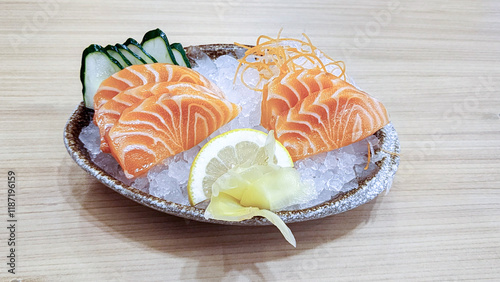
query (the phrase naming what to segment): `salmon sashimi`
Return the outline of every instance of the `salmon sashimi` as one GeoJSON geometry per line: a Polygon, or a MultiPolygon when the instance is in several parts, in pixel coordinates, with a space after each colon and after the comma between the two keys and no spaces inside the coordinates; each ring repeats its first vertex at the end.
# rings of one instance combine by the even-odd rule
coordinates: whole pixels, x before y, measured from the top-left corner
{"type": "MultiPolygon", "coordinates": [[[[108,153],[110,152],[109,147],[104,136],[118,120],[124,110],[136,104],[141,102],[147,98],[156,95],[168,93],[179,94],[183,93],[196,95],[199,93],[204,93],[211,94],[222,99],[224,98],[221,90],[214,91],[203,86],[191,83],[183,82],[154,82],[143,85],[126,89],[115,96],[95,111],[94,118],[94,123],[99,127],[101,139],[101,143],[100,147],[103,152],[108,153]]],[[[213,85],[212,89],[217,86],[213,85]]]]}
{"type": "Polygon", "coordinates": [[[199,143],[219,128],[237,116],[240,111],[239,106],[219,97],[199,90],[199,93],[184,94],[168,93],[151,96],[135,106],[127,108],[122,114],[120,118],[105,136],[110,148],[111,153],[118,162],[128,178],[133,178],[145,173],[152,167],[169,157],[191,148],[199,143]]]}
{"type": "Polygon", "coordinates": [[[97,90],[94,96],[94,110],[98,110],[103,105],[115,96],[126,89],[143,85],[155,82],[169,82],[173,81],[178,82],[187,82],[204,86],[216,92],[220,92],[220,94],[223,98],[224,95],[217,86],[197,72],[189,68],[176,65],[161,63],[155,63],[153,64],[133,65],[125,68],[115,73],[103,81],[97,90]]]}
{"type": "Polygon", "coordinates": [[[276,139],[282,143],[288,150],[294,161],[320,153],[330,151],[354,143],[371,135],[390,122],[385,107],[374,98],[339,78],[333,82],[335,86],[311,94],[299,102],[285,115],[278,115],[274,126],[276,139]]]}
{"type": "Polygon", "coordinates": [[[319,69],[303,69],[295,72],[283,72],[277,77],[273,79],[263,87],[263,98],[261,108],[261,125],[268,130],[273,130],[275,120],[278,115],[284,115],[299,102],[310,94],[333,86],[340,81],[337,76],[319,69]]]}

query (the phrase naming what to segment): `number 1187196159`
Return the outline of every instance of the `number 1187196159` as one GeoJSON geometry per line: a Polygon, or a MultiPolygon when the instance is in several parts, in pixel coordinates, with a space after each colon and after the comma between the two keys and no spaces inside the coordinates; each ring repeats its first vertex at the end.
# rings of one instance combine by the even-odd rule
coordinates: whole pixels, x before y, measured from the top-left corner
{"type": "Polygon", "coordinates": [[[9,250],[7,258],[8,259],[7,264],[9,267],[7,271],[12,274],[16,273],[16,236],[16,225],[17,221],[16,214],[16,175],[14,171],[8,171],[7,180],[7,212],[8,216],[7,223],[7,229],[9,230],[9,234],[7,244],[9,246],[9,250]]]}

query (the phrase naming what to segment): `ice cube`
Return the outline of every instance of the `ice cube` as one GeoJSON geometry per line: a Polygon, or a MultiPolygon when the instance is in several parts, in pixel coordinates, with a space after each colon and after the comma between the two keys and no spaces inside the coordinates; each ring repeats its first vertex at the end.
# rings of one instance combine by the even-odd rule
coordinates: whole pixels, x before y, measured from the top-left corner
{"type": "Polygon", "coordinates": [[[132,184],[132,188],[133,187],[146,193],[149,193],[149,181],[146,175],[145,177],[141,177],[136,179],[135,180],[132,184]]]}
{"type": "Polygon", "coordinates": [[[190,165],[191,164],[201,148],[199,145],[197,145],[192,148],[188,150],[183,152],[183,160],[187,161],[190,165]]]}
{"type": "Polygon", "coordinates": [[[91,157],[95,157],[97,154],[101,153],[100,146],[100,138],[99,131],[98,127],[91,122],[89,125],[83,128],[79,136],[80,141],[82,142],[87,150],[91,156],[91,157]]]}
{"type": "Polygon", "coordinates": [[[231,84],[234,78],[236,69],[238,64],[237,60],[233,57],[228,55],[224,55],[217,58],[214,62],[217,68],[219,73],[219,77],[225,78],[231,80],[231,84]]]}
{"type": "Polygon", "coordinates": [[[333,170],[334,169],[338,166],[338,162],[336,154],[334,151],[329,151],[331,152],[328,152],[326,157],[325,158],[324,163],[326,167],[333,170]]]}
{"type": "Polygon", "coordinates": [[[357,182],[353,180],[354,181],[350,181],[344,184],[341,190],[343,192],[347,192],[358,187],[358,183],[357,182]]]}
{"type": "Polygon", "coordinates": [[[190,165],[187,161],[183,160],[178,160],[180,161],[172,162],[168,167],[168,176],[169,176],[177,181],[182,185],[186,183],[188,179],[190,171],[190,165]]]}
{"type": "Polygon", "coordinates": [[[200,51],[197,58],[195,58],[195,63],[196,63],[192,70],[194,70],[198,72],[204,76],[213,80],[213,75],[217,72],[217,68],[215,64],[205,53],[201,52],[200,51]]]}

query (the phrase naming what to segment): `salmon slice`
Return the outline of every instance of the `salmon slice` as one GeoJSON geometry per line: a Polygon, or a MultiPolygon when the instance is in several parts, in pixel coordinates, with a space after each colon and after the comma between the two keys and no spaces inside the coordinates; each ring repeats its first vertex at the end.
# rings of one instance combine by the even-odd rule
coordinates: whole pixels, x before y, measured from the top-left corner
{"type": "Polygon", "coordinates": [[[319,69],[305,69],[293,72],[283,73],[266,84],[263,88],[263,98],[261,108],[261,125],[267,129],[272,131],[277,115],[284,115],[299,102],[310,94],[336,85],[339,81],[337,76],[319,69]]]}
{"type": "Polygon", "coordinates": [[[94,99],[94,110],[98,110],[103,105],[115,96],[126,89],[143,85],[155,82],[170,82],[174,81],[179,82],[187,82],[204,86],[215,92],[220,92],[219,94],[223,97],[224,95],[217,86],[197,72],[189,68],[176,65],[161,63],[155,63],[153,64],[133,65],[125,68],[115,73],[103,81],[97,90],[94,99]]]}
{"type": "Polygon", "coordinates": [[[274,125],[276,139],[282,143],[288,150],[294,161],[320,153],[330,151],[354,143],[371,135],[390,122],[385,107],[374,98],[340,79],[333,82],[335,86],[311,94],[299,102],[285,115],[278,116],[274,125]]]}
{"type": "Polygon", "coordinates": [[[105,138],[106,133],[107,133],[120,117],[124,110],[136,104],[141,102],[147,98],[156,95],[168,93],[177,95],[182,93],[196,95],[199,93],[205,93],[213,95],[222,99],[224,98],[222,92],[217,86],[213,85],[212,90],[215,86],[218,91],[214,91],[203,86],[191,83],[183,82],[164,82],[156,83],[154,82],[143,85],[126,89],[115,96],[95,111],[94,118],[94,123],[99,127],[101,139],[100,149],[106,153],[110,152],[108,144],[105,138]]]}
{"type": "Polygon", "coordinates": [[[216,130],[237,116],[240,111],[239,106],[219,97],[201,91],[195,94],[168,93],[152,96],[135,106],[127,108],[105,137],[110,147],[111,153],[118,162],[128,178],[133,178],[145,173],[152,167],[169,157],[191,148],[199,143],[216,130]]]}

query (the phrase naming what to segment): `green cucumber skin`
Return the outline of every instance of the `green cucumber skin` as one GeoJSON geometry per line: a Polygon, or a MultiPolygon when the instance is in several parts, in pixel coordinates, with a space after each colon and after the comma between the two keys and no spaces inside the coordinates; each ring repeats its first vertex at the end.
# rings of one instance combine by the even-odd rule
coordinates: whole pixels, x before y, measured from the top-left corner
{"type": "MultiPolygon", "coordinates": [[[[138,55],[132,51],[126,46],[118,43],[119,44],[115,44],[115,45],[120,53],[122,53],[123,56],[125,56],[125,54],[123,54],[123,52],[127,52],[129,53],[143,64],[147,64],[145,63],[147,62],[138,55]],[[123,50],[125,51],[122,51],[123,50]]],[[[131,62],[133,66],[134,63],[131,62]]]]}
{"type": "MultiPolygon", "coordinates": [[[[182,55],[183,63],[185,63],[188,68],[192,68],[181,44],[177,43],[169,44],[166,34],[158,28],[145,33],[140,44],[132,38],[130,38],[123,44],[109,45],[104,48],[100,45],[96,44],[92,44],[85,48],[82,54],[80,73],[80,80],[82,84],[82,91],[84,104],[90,108],[87,104],[86,97],[86,90],[87,88],[85,84],[86,70],[86,57],[93,53],[98,52],[106,56],[112,65],[113,64],[115,69],[123,69],[134,64],[122,53],[127,52],[141,63],[146,64],[148,63],[140,56],[131,50],[126,46],[131,44],[139,48],[148,59],[155,63],[158,61],[144,49],[142,45],[149,40],[159,37],[162,39],[165,44],[166,50],[173,64],[180,65],[171,49],[176,49],[182,55]],[[124,61],[121,63],[110,54],[108,50],[115,51],[124,61]],[[123,65],[123,62],[127,65],[123,65]]],[[[91,77],[87,77],[87,79],[92,79],[91,77]]],[[[93,102],[89,105],[93,104],[93,102]]]]}
{"type": "Polygon", "coordinates": [[[188,68],[191,68],[191,66],[184,49],[181,43],[174,43],[169,46],[172,48],[178,50],[181,54],[183,58],[183,60],[188,68]]]}
{"type": "Polygon", "coordinates": [[[154,63],[156,63],[158,62],[155,58],[145,51],[141,44],[136,41],[135,39],[131,38],[129,38],[122,44],[128,47],[130,45],[132,45],[136,47],[146,56],[154,63]]]}
{"type": "Polygon", "coordinates": [[[158,28],[147,32],[144,36],[141,42],[141,46],[143,46],[145,42],[157,37],[161,37],[165,43],[168,53],[173,63],[173,64],[178,65],[178,64],[172,51],[167,37],[165,33],[161,30],[158,28]]]}
{"type": "Polygon", "coordinates": [[[87,105],[87,102],[85,96],[85,91],[86,89],[85,84],[86,62],[86,57],[91,54],[97,52],[104,54],[110,61],[111,62],[117,66],[118,68],[123,69],[123,66],[106,52],[103,47],[97,44],[90,44],[82,53],[82,58],[80,72],[80,80],[82,84],[82,93],[84,104],[87,105]]]}
{"type": "Polygon", "coordinates": [[[86,47],[82,53],[81,65],[80,72],[80,82],[81,80],[83,87],[83,91],[85,88],[84,81],[85,69],[86,63],[85,65],[85,60],[86,56],[92,53],[97,52],[102,52],[108,56],[111,61],[117,65],[123,70],[123,66],[117,61],[108,54],[105,52],[103,47],[97,44],[91,44],[87,48],[86,47]]]}
{"type": "Polygon", "coordinates": [[[126,65],[122,66],[125,67],[132,65],[130,61],[120,52],[116,46],[112,45],[108,45],[103,49],[111,56],[113,55],[109,54],[109,50],[116,52],[121,58],[125,63],[126,65]]]}

